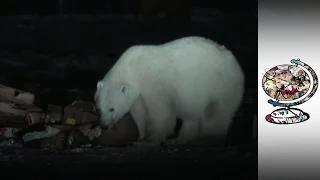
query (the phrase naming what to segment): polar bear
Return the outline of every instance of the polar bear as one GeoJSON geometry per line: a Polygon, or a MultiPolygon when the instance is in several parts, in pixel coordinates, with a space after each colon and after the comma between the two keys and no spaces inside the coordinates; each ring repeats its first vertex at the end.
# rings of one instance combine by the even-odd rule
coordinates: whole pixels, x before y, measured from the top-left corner
{"type": "Polygon", "coordinates": [[[227,134],[229,127],[236,112],[243,98],[244,86],[244,74],[234,55],[225,47],[220,45],[213,41],[202,37],[192,36],[179,39],[160,45],[138,45],[130,47],[123,53],[115,64],[103,78],[97,82],[97,88],[94,96],[97,109],[100,111],[100,121],[101,127],[110,127],[128,112],[130,112],[138,129],[140,141],[160,144],[166,141],[168,136],[173,135],[177,117],[183,120],[182,126],[177,138],[173,140],[167,141],[167,143],[185,144],[193,142],[203,138],[213,138],[217,140],[224,140],[227,134]]]}

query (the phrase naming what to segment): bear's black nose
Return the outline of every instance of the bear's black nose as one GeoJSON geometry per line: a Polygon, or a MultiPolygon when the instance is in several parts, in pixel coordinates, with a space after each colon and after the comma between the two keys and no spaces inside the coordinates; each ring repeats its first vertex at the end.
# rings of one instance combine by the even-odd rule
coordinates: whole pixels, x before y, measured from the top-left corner
{"type": "Polygon", "coordinates": [[[108,129],[108,126],[105,124],[101,122],[100,124],[101,128],[106,129],[108,129]]]}

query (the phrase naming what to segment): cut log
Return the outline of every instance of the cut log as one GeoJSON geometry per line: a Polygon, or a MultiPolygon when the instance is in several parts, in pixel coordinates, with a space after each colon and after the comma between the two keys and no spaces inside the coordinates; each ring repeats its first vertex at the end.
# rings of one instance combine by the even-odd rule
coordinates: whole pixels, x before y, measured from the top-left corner
{"type": "Polygon", "coordinates": [[[33,94],[20,90],[13,88],[5,86],[0,84],[0,100],[3,100],[13,102],[19,104],[21,104],[32,105],[34,101],[35,97],[33,94]]]}
{"type": "Polygon", "coordinates": [[[10,103],[0,102],[0,112],[4,113],[11,114],[18,116],[22,116],[22,117],[26,116],[27,110],[27,108],[25,107],[19,107],[14,104],[10,103]]]}

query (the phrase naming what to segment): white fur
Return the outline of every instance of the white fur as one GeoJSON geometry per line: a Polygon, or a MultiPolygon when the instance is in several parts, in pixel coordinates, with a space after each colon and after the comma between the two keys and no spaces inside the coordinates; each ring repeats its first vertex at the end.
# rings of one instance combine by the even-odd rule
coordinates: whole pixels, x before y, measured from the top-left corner
{"type": "Polygon", "coordinates": [[[225,137],[229,127],[242,99],[244,88],[244,74],[233,54],[227,49],[210,40],[200,37],[186,37],[160,45],[133,46],[123,53],[117,62],[101,81],[97,82],[97,90],[95,94],[96,104],[101,112],[101,124],[104,126],[110,126],[113,124],[127,112],[131,113],[140,133],[139,139],[149,139],[159,143],[165,141],[167,137],[173,133],[176,122],[176,117],[182,118],[183,122],[179,137],[175,140],[180,143],[185,143],[203,137],[225,137]],[[108,111],[112,108],[114,108],[113,112],[108,111]]]}

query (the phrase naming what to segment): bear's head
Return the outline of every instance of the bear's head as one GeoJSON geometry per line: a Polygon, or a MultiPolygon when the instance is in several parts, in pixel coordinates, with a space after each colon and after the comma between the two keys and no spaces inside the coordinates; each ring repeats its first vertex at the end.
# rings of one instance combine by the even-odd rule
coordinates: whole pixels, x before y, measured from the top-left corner
{"type": "Polygon", "coordinates": [[[106,128],[106,127],[110,128],[121,118],[127,113],[129,112],[135,100],[138,98],[139,94],[136,89],[128,84],[116,82],[107,82],[102,80],[97,82],[97,88],[94,97],[96,106],[98,111],[100,115],[100,123],[101,127],[106,128]]]}

